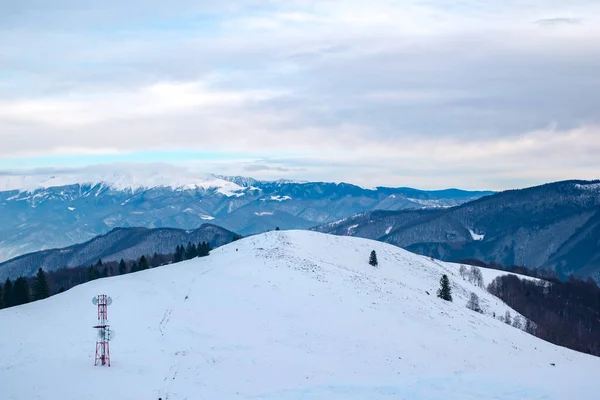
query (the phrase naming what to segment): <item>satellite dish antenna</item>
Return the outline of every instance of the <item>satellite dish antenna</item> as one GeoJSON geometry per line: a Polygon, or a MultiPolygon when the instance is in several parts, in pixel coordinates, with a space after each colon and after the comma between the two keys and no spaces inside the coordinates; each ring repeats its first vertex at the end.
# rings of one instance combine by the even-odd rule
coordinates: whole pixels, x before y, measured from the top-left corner
{"type": "MultiPolygon", "coordinates": [[[[94,296],[92,300],[92,302],[95,306],[96,305],[98,304],[98,300],[97,296],[94,296]]],[[[113,300],[112,299],[111,297],[108,297],[106,301],[107,306],[108,305],[111,305],[113,300]]]]}
{"type": "Polygon", "coordinates": [[[99,328],[97,332],[98,338],[101,340],[105,341],[109,341],[113,340],[115,336],[115,332],[107,327],[105,328],[99,328]]]}

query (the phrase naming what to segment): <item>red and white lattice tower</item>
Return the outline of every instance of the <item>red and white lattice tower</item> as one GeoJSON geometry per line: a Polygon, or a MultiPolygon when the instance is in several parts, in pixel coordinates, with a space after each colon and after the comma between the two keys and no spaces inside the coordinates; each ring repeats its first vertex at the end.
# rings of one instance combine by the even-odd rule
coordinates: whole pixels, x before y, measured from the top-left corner
{"type": "Polygon", "coordinates": [[[110,327],[108,323],[107,309],[112,302],[111,298],[102,294],[93,298],[93,303],[97,305],[98,311],[98,324],[94,328],[98,330],[98,340],[96,341],[95,360],[94,365],[106,365],[110,368],[110,353],[109,344],[111,337],[110,327]]]}

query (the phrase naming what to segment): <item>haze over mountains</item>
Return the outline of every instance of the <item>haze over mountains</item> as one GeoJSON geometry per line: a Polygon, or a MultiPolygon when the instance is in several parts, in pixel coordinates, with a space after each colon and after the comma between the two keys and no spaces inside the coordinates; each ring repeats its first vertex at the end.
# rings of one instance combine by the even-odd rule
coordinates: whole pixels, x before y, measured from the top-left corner
{"type": "Polygon", "coordinates": [[[155,253],[162,254],[172,254],[177,246],[189,243],[197,244],[205,241],[213,248],[229,243],[235,238],[234,233],[212,224],[205,223],[195,230],[187,230],[171,228],[116,228],[105,234],[95,237],[89,241],[63,248],[44,250],[23,255],[4,262],[0,262],[0,282],[7,278],[14,279],[20,276],[28,276],[33,275],[39,267],[46,271],[51,271],[65,267],[87,266],[96,263],[100,258],[104,261],[135,260],[143,255],[150,256],[155,253]]]}
{"type": "Polygon", "coordinates": [[[0,199],[0,261],[38,250],[63,247],[83,242],[117,227],[164,227],[194,229],[209,221],[239,234],[251,234],[273,229],[277,226],[283,229],[307,228],[369,210],[397,210],[410,208],[449,207],[492,193],[484,191],[473,192],[454,189],[433,191],[424,191],[408,188],[393,188],[381,187],[368,189],[345,183],[278,181],[261,181],[243,177],[210,176],[201,178],[168,174],[138,174],[111,172],[85,178],[75,175],[37,176],[0,176],[0,199]]]}
{"type": "Polygon", "coordinates": [[[520,190],[511,190],[489,196],[452,208],[442,209],[395,211],[373,211],[320,226],[314,229],[323,232],[376,239],[402,247],[414,252],[446,260],[473,258],[505,265],[521,265],[531,268],[547,268],[557,271],[562,278],[572,273],[585,278],[589,276],[600,279],[600,181],[564,181],[520,190]]]}

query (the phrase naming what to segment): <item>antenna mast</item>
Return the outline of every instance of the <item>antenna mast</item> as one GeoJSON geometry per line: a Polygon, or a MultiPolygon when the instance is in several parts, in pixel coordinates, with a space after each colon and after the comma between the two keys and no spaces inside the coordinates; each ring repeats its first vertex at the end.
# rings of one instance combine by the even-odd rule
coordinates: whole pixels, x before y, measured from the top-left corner
{"type": "Polygon", "coordinates": [[[97,305],[98,324],[92,328],[98,329],[98,340],[96,341],[95,360],[94,365],[106,365],[110,368],[110,356],[109,343],[111,339],[111,333],[107,313],[108,306],[112,303],[112,298],[102,294],[92,298],[93,304],[97,305]]]}

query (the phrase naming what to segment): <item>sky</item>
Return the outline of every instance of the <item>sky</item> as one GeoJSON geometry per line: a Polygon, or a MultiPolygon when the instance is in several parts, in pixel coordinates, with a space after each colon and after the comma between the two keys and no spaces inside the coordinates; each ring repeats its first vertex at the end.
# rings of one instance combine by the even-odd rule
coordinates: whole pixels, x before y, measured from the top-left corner
{"type": "Polygon", "coordinates": [[[432,189],[451,187],[500,190],[566,179],[600,179],[600,2],[593,0],[344,0],[235,0],[231,1],[83,0],[0,0],[0,175],[96,168],[125,164],[139,168],[167,164],[199,173],[251,176],[260,179],[293,179],[348,182],[365,185],[409,186],[432,189]]]}

